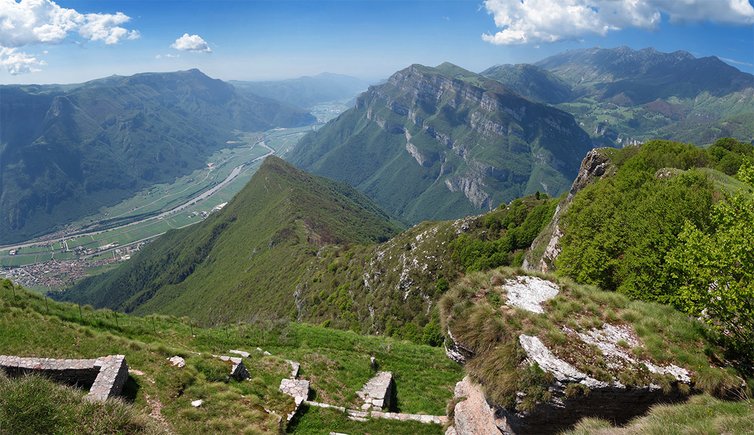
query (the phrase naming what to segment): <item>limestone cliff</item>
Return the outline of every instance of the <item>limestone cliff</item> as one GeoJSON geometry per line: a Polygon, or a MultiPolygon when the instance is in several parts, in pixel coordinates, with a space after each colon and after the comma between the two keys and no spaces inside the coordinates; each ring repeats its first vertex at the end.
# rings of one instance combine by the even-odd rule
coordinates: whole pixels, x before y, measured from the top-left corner
{"type": "Polygon", "coordinates": [[[294,163],[312,172],[352,184],[374,199],[386,210],[411,223],[429,219],[448,219],[489,210],[514,198],[539,191],[556,196],[567,189],[568,183],[576,176],[581,159],[592,147],[589,137],[576,123],[571,115],[548,106],[530,101],[506,89],[499,83],[446,63],[434,68],[414,65],[395,73],[386,83],[371,87],[357,99],[355,107],[321,129],[305,137],[290,157],[294,163]]]}

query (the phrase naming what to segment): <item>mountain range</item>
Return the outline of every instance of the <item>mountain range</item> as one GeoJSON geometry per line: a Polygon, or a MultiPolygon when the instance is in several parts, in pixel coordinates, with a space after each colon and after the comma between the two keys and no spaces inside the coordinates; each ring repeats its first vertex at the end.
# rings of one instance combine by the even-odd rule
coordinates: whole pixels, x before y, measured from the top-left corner
{"type": "Polygon", "coordinates": [[[371,87],[357,99],[356,106],[318,130],[304,137],[288,157],[291,162],[308,171],[330,178],[347,182],[369,196],[388,212],[410,224],[429,219],[448,219],[490,210],[502,203],[538,191],[556,195],[564,191],[577,171],[581,158],[593,146],[590,139],[569,113],[521,97],[498,82],[446,62],[438,67],[413,65],[392,75],[386,83],[371,87]]]}
{"type": "Polygon", "coordinates": [[[740,71],[715,57],[697,58],[685,51],[663,53],[651,48],[636,50],[626,47],[608,49],[596,48],[567,51],[547,58],[532,65],[497,65],[480,73],[496,80],[523,96],[534,100],[551,104],[572,114],[600,145],[617,146],[659,138],[709,144],[722,137],[734,137],[748,142],[754,139],[754,132],[749,121],[754,120],[754,76],[740,71]]]}
{"type": "Polygon", "coordinates": [[[169,182],[204,165],[208,156],[235,136],[234,131],[260,131],[282,126],[287,127],[307,125],[316,120],[305,111],[268,98],[239,93],[232,85],[213,79],[194,69],[172,73],[145,73],[128,77],[114,76],[77,85],[59,86],[0,86],[0,238],[0,243],[25,240],[60,227],[66,223],[97,211],[100,207],[113,204],[152,184],[169,182]]]}

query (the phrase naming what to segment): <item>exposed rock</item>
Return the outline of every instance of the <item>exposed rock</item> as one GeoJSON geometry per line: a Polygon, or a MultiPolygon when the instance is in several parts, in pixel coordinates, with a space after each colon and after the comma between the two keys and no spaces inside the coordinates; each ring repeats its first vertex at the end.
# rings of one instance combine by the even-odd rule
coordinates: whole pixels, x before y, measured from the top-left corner
{"type": "Polygon", "coordinates": [[[634,331],[628,326],[624,325],[616,326],[605,323],[601,329],[593,329],[585,333],[578,333],[578,336],[585,342],[597,346],[607,360],[608,366],[615,369],[631,368],[631,366],[636,366],[643,365],[652,373],[667,375],[672,376],[677,381],[689,384],[691,380],[689,372],[685,369],[672,364],[665,366],[659,366],[649,361],[643,360],[638,360],[629,353],[620,343],[624,342],[626,346],[633,348],[641,346],[641,344],[637,338],[634,331]]]}
{"type": "Polygon", "coordinates": [[[550,281],[531,276],[519,276],[508,280],[501,286],[507,292],[507,304],[513,306],[537,313],[543,313],[542,303],[555,297],[559,292],[559,286],[550,281]]]}
{"type": "Polygon", "coordinates": [[[494,409],[490,407],[479,385],[475,384],[466,376],[463,380],[457,383],[455,387],[455,397],[457,401],[454,410],[454,422],[453,430],[449,433],[460,435],[500,435],[501,432],[496,425],[494,417],[494,409]]]}
{"type": "Polygon", "coordinates": [[[571,187],[567,198],[558,205],[551,221],[546,229],[537,237],[528,251],[524,263],[524,269],[546,272],[554,270],[555,261],[562,250],[559,242],[563,235],[560,225],[560,220],[577,193],[585,187],[609,173],[613,165],[604,149],[593,149],[587,153],[581,164],[578,174],[571,187]],[[538,251],[537,247],[545,246],[540,258],[534,258],[533,253],[538,251]]]}
{"type": "Polygon", "coordinates": [[[230,350],[227,352],[238,355],[244,358],[248,358],[250,355],[250,353],[245,351],[237,350],[230,350]]]}
{"type": "Polygon", "coordinates": [[[589,151],[582,161],[578,174],[571,187],[567,200],[572,199],[575,194],[590,184],[606,174],[611,165],[611,162],[605,150],[600,148],[589,151]]]}
{"type": "MultiPolygon", "coordinates": [[[[682,400],[685,396],[677,386],[685,381],[674,383],[669,391],[665,391],[656,384],[628,387],[615,380],[606,383],[593,378],[555,356],[537,337],[522,335],[518,339],[527,354],[529,362],[538,364],[540,368],[553,376],[554,382],[549,388],[552,398],[546,402],[539,403],[529,412],[517,412],[495,406],[495,415],[497,424],[504,432],[545,434],[561,432],[585,417],[594,417],[608,420],[616,424],[624,424],[636,416],[645,413],[652,405],[682,400]],[[578,384],[587,388],[578,394],[566,395],[566,388],[571,384],[578,384]]],[[[605,344],[606,340],[604,330],[594,330],[586,335],[592,342],[605,344]]],[[[611,338],[614,330],[608,327],[608,334],[611,338]]],[[[682,375],[676,379],[685,379],[682,375]]],[[[622,337],[624,331],[619,333],[622,337]]]]}
{"type": "Polygon", "coordinates": [[[467,360],[474,356],[474,352],[467,347],[463,346],[463,344],[459,343],[453,335],[449,327],[447,330],[447,335],[450,341],[448,344],[447,339],[444,345],[446,356],[457,363],[461,364],[465,364],[467,360]]]}
{"type": "Polygon", "coordinates": [[[379,409],[389,409],[393,406],[394,385],[393,376],[391,372],[378,372],[374,377],[369,380],[357,394],[364,402],[362,410],[369,410],[374,408],[379,409]]]}
{"type": "Polygon", "coordinates": [[[177,367],[182,369],[185,365],[185,359],[179,356],[174,356],[172,357],[167,359],[172,365],[177,367]]]}
{"type": "Polygon", "coordinates": [[[202,399],[198,399],[191,402],[192,407],[198,408],[199,407],[203,404],[204,401],[202,399]]]}
{"type": "Polygon", "coordinates": [[[578,370],[569,363],[558,358],[544,345],[538,337],[524,335],[520,335],[518,340],[532,363],[537,363],[541,369],[553,375],[556,381],[560,383],[580,383],[590,388],[603,388],[609,385],[597,380],[578,370]]]}

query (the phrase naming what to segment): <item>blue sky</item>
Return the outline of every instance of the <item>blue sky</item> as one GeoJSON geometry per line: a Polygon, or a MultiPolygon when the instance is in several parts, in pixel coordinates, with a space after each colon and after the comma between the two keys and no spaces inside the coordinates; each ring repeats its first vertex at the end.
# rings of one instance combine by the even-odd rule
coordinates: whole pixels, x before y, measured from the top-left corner
{"type": "Polygon", "coordinates": [[[654,47],[662,51],[686,50],[697,56],[716,55],[744,71],[754,72],[754,10],[751,0],[562,0],[371,0],[265,0],[95,0],[0,0],[0,83],[72,83],[115,74],[125,75],[146,71],[171,71],[196,67],[216,78],[246,80],[287,78],[329,71],[377,80],[412,63],[435,65],[447,60],[476,72],[495,64],[533,62],[566,49],[628,45],[634,48],[654,47]],[[66,16],[66,26],[50,18],[66,16]]]}

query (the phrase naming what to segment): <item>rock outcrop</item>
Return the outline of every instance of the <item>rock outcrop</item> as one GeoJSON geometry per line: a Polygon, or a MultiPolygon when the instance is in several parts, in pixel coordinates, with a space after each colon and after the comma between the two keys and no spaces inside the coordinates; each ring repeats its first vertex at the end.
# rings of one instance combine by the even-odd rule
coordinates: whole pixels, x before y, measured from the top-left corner
{"type": "Polygon", "coordinates": [[[305,139],[290,156],[292,162],[317,174],[347,182],[370,195],[385,209],[408,222],[454,218],[490,209],[521,196],[539,191],[555,196],[566,190],[577,171],[581,157],[593,147],[591,140],[570,115],[551,106],[530,101],[512,92],[500,83],[447,63],[434,67],[412,65],[393,74],[385,83],[373,86],[357,98],[355,107],[305,139]],[[351,165],[342,165],[342,155],[350,156],[351,165]]]}
{"type": "Polygon", "coordinates": [[[451,434],[464,435],[498,435],[501,433],[496,424],[494,417],[494,409],[488,404],[483,391],[478,384],[473,383],[467,375],[464,379],[456,384],[454,394],[454,398],[456,402],[453,412],[453,424],[451,434]]]}
{"type": "Polygon", "coordinates": [[[520,276],[507,280],[502,287],[506,293],[508,305],[527,310],[536,313],[544,313],[542,303],[555,297],[559,291],[559,285],[540,278],[531,276],[520,276]]]}
{"type": "Polygon", "coordinates": [[[605,149],[597,149],[590,150],[583,160],[576,178],[572,184],[567,197],[557,207],[554,215],[548,226],[535,240],[526,255],[523,266],[524,269],[542,272],[552,272],[555,268],[555,261],[561,251],[560,240],[563,235],[560,225],[560,220],[568,208],[575,195],[585,187],[609,173],[612,169],[612,164],[605,149]]]}
{"type": "MultiPolygon", "coordinates": [[[[469,305],[460,300],[454,307],[448,307],[443,316],[455,313],[444,321],[447,328],[446,352],[451,359],[463,364],[477,358],[486,367],[504,367],[519,376],[527,376],[525,366],[535,366],[533,373],[542,373],[535,383],[525,383],[505,405],[493,403],[485,398],[484,389],[495,385],[483,385],[497,380],[472,367],[468,372],[484,384],[478,385],[467,378],[456,387],[454,431],[458,434],[495,433],[544,434],[561,432],[586,417],[601,418],[620,425],[645,412],[653,405],[683,400],[694,388],[691,371],[676,364],[660,363],[641,357],[644,344],[629,322],[604,323],[598,327],[591,327],[550,316],[543,302],[556,297],[568,298],[576,290],[544,278],[514,275],[499,281],[499,276],[479,284],[480,288],[473,293],[474,303],[469,305]],[[531,322],[531,315],[509,307],[522,309],[543,317],[543,325],[538,331],[560,330],[558,336],[565,338],[553,341],[549,333],[528,333],[527,328],[512,326],[500,327],[498,321],[511,325],[520,322],[531,322]],[[523,352],[512,363],[488,350],[502,348],[519,349],[523,352]],[[504,339],[497,341],[487,332],[494,328],[501,328],[504,339]],[[466,319],[484,315],[485,321],[470,328],[466,319]],[[475,335],[479,328],[485,331],[484,340],[492,340],[488,346],[475,335]],[[504,295],[506,307],[497,306],[495,294],[504,295]]],[[[595,303],[590,299],[581,299],[580,304],[595,303]]],[[[557,303],[571,302],[562,298],[557,303]]]]}

